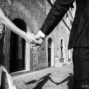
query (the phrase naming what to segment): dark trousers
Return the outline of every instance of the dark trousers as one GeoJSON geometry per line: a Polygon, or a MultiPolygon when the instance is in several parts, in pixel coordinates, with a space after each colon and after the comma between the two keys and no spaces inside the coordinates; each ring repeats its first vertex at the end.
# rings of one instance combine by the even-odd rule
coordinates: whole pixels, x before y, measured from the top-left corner
{"type": "Polygon", "coordinates": [[[73,51],[73,57],[74,71],[74,89],[89,89],[89,47],[75,47],[73,51]]]}
{"type": "Polygon", "coordinates": [[[4,65],[4,55],[3,51],[4,41],[4,35],[1,39],[0,37],[0,65],[4,65]]]}

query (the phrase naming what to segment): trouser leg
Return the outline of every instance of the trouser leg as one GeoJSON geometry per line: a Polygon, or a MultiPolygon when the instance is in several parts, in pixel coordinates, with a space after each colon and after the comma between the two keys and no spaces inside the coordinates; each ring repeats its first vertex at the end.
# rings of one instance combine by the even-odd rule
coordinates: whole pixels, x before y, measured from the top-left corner
{"type": "Polygon", "coordinates": [[[73,58],[74,70],[74,89],[89,89],[89,48],[74,48],[73,54],[73,58]]]}

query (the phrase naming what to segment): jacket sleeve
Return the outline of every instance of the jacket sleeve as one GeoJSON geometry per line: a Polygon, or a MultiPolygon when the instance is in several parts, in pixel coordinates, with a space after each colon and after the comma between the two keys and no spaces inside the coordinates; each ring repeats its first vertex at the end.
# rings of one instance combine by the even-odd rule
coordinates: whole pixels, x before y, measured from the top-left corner
{"type": "Polygon", "coordinates": [[[44,22],[41,28],[41,31],[46,35],[50,34],[51,32],[59,22],[62,18],[69,8],[70,7],[71,7],[74,1],[75,0],[56,0],[56,1],[51,9],[44,22]]]}

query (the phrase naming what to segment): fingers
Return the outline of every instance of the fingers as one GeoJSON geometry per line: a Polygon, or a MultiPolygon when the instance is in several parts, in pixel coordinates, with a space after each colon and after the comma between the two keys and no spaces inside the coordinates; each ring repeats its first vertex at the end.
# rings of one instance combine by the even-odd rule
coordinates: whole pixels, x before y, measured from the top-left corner
{"type": "Polygon", "coordinates": [[[40,48],[41,44],[42,46],[43,40],[44,39],[38,39],[40,40],[36,40],[32,42],[30,43],[32,44],[30,44],[32,48],[37,47],[35,48],[40,48]]]}
{"type": "Polygon", "coordinates": [[[39,40],[32,41],[31,44],[32,47],[40,47],[42,45],[43,41],[43,39],[39,39],[39,40]]]}
{"type": "Polygon", "coordinates": [[[27,33],[26,38],[26,42],[32,46],[30,47],[38,47],[42,45],[43,41],[43,39],[37,35],[36,35],[29,33],[31,34],[27,33]]]}
{"type": "Polygon", "coordinates": [[[37,45],[41,45],[43,41],[43,39],[37,35],[32,34],[31,37],[31,43],[37,45]]]}

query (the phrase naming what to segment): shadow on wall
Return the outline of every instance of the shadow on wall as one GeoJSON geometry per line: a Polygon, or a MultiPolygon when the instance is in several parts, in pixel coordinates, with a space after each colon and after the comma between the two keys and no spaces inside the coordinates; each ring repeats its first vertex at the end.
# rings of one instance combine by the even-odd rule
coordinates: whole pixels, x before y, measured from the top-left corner
{"type": "Polygon", "coordinates": [[[48,80],[49,80],[53,83],[57,85],[59,85],[66,82],[67,81],[69,82],[67,83],[68,89],[73,89],[73,76],[70,72],[69,76],[60,82],[59,83],[52,80],[51,76],[50,78],[51,73],[47,74],[47,75],[43,77],[38,80],[33,80],[26,83],[24,84],[29,85],[30,84],[37,83],[37,85],[32,89],[42,89],[42,88],[48,80]]]}

